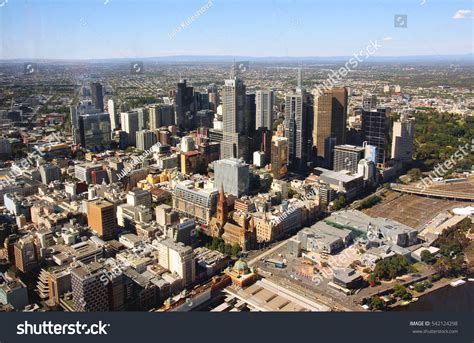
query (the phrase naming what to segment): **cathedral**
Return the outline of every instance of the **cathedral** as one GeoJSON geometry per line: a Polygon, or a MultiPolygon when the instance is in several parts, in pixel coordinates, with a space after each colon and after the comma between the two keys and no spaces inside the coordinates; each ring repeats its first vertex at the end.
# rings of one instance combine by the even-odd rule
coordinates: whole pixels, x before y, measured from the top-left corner
{"type": "Polygon", "coordinates": [[[245,251],[255,249],[257,241],[256,236],[256,230],[253,217],[251,216],[242,218],[242,224],[238,225],[231,217],[229,213],[228,206],[224,192],[223,186],[221,185],[218,202],[217,205],[216,216],[211,218],[209,226],[209,236],[222,238],[226,244],[238,244],[244,252],[245,251]]]}

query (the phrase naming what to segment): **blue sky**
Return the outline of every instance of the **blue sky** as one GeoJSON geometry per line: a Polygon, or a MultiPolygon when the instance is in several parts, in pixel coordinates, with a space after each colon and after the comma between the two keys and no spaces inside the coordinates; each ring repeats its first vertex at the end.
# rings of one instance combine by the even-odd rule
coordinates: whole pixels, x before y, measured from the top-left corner
{"type": "Polygon", "coordinates": [[[370,40],[382,42],[383,47],[377,52],[377,56],[444,55],[472,53],[473,29],[472,1],[468,0],[248,0],[213,0],[209,9],[180,31],[173,35],[176,28],[196,11],[206,4],[208,0],[0,0],[0,59],[27,58],[71,59],[141,57],[180,55],[314,56],[349,56],[368,45],[370,40]],[[407,15],[407,28],[394,28],[394,18],[396,14],[407,15]]]}

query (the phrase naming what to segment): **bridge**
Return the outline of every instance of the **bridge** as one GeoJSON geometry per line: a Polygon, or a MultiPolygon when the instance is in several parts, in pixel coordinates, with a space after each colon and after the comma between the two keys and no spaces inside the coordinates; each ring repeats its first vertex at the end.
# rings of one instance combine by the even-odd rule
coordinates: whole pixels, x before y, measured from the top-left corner
{"type": "Polygon", "coordinates": [[[457,200],[458,201],[474,201],[474,192],[468,192],[470,193],[445,190],[434,189],[424,188],[419,188],[415,186],[411,186],[398,184],[391,184],[391,189],[395,191],[405,193],[437,198],[457,200]]]}

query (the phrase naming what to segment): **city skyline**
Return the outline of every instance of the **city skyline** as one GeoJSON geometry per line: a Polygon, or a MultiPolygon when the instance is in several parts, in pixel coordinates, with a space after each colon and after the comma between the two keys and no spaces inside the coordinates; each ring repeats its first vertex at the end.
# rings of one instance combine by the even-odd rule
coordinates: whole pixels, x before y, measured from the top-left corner
{"type": "Polygon", "coordinates": [[[373,57],[394,56],[435,56],[472,54],[472,6],[469,1],[460,0],[447,3],[432,0],[406,1],[391,3],[367,0],[350,3],[339,1],[328,3],[304,1],[261,1],[257,3],[215,0],[186,2],[152,1],[131,2],[124,0],[88,0],[79,2],[49,1],[4,1],[0,2],[0,24],[2,31],[0,38],[0,59],[56,59],[75,60],[125,58],[141,58],[189,55],[276,57],[322,57],[351,56],[372,41],[378,41],[383,46],[373,57]],[[402,27],[395,27],[395,15],[407,16],[400,22],[402,27]]]}

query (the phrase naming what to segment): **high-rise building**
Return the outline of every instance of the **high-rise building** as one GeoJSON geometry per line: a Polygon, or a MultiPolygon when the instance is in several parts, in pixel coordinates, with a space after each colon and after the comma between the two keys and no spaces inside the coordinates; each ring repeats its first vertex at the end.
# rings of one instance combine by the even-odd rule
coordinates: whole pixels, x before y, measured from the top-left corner
{"type": "Polygon", "coordinates": [[[193,92],[193,87],[187,85],[186,80],[182,80],[177,84],[176,97],[175,95],[176,107],[176,124],[180,129],[187,130],[192,129],[194,123],[192,123],[195,111],[195,100],[193,92]]]}
{"type": "Polygon", "coordinates": [[[15,263],[17,269],[24,273],[28,273],[37,267],[38,263],[38,259],[37,255],[36,248],[33,236],[29,235],[21,238],[13,245],[14,249],[15,263]]]}
{"type": "Polygon", "coordinates": [[[136,146],[138,150],[145,151],[149,149],[155,144],[157,143],[157,137],[155,133],[155,132],[148,130],[143,130],[136,132],[136,146]]]}
{"type": "Polygon", "coordinates": [[[99,263],[94,261],[88,264],[78,263],[71,268],[71,281],[74,309],[75,312],[88,312],[109,311],[109,298],[107,284],[109,283],[102,280],[107,280],[108,275],[107,275],[101,263],[99,263]]]}
{"type": "Polygon", "coordinates": [[[109,99],[107,103],[107,111],[109,115],[110,118],[111,128],[112,131],[118,128],[119,126],[119,122],[118,113],[116,112],[114,100],[113,99],[109,99]]]}
{"type": "Polygon", "coordinates": [[[412,160],[413,150],[413,144],[415,129],[415,119],[410,119],[402,118],[393,124],[393,134],[391,152],[391,158],[400,161],[408,162],[412,160]]]}
{"type": "Polygon", "coordinates": [[[221,143],[221,158],[246,158],[248,151],[248,141],[245,135],[245,110],[246,88],[242,80],[235,77],[233,79],[225,80],[225,84],[222,90],[222,106],[223,128],[223,139],[221,143]]]}
{"type": "Polygon", "coordinates": [[[139,129],[138,112],[136,111],[130,111],[126,112],[122,112],[121,115],[121,122],[122,130],[126,132],[127,134],[128,144],[134,146],[136,146],[136,132],[140,130],[139,129]]]}
{"type": "Polygon", "coordinates": [[[362,109],[366,111],[369,111],[377,108],[377,95],[375,94],[364,94],[363,97],[362,109]]]}
{"type": "Polygon", "coordinates": [[[261,127],[265,127],[269,130],[272,130],[273,120],[273,112],[274,100],[275,96],[272,90],[260,90],[256,92],[256,100],[255,98],[256,106],[256,123],[255,128],[258,129],[261,127]]]}
{"type": "Polygon", "coordinates": [[[208,224],[212,216],[215,212],[217,203],[218,193],[217,189],[202,189],[194,187],[193,181],[187,180],[177,184],[174,190],[173,197],[173,208],[180,213],[180,214],[190,218],[194,218],[199,224],[208,224]]]}
{"type": "Polygon", "coordinates": [[[138,115],[138,130],[141,130],[148,129],[149,125],[149,112],[147,108],[138,108],[134,111],[136,111],[138,115]]]}
{"type": "Polygon", "coordinates": [[[153,105],[149,107],[149,130],[156,130],[164,126],[169,126],[174,124],[174,109],[172,105],[161,104],[157,105],[153,105]]]}
{"type": "Polygon", "coordinates": [[[90,85],[92,102],[95,108],[99,109],[102,112],[104,112],[103,90],[103,89],[102,85],[98,82],[92,82],[90,85]]]}
{"type": "Polygon", "coordinates": [[[334,146],[345,143],[346,127],[347,113],[348,95],[347,88],[334,88],[330,90],[321,92],[323,94],[315,94],[314,105],[314,115],[313,138],[313,142],[316,147],[318,164],[326,168],[331,168],[333,158],[332,154],[334,146]]]}
{"type": "Polygon", "coordinates": [[[384,164],[387,157],[388,127],[388,120],[385,108],[379,108],[376,110],[366,111],[362,111],[362,130],[364,139],[368,145],[375,146],[377,149],[377,156],[375,162],[377,164],[384,164]]]}
{"type": "Polygon", "coordinates": [[[50,164],[44,164],[40,166],[39,171],[41,176],[41,180],[43,184],[48,185],[53,181],[58,180],[60,180],[61,174],[61,170],[58,166],[50,164]]]}
{"type": "Polygon", "coordinates": [[[209,109],[214,111],[215,113],[217,110],[218,105],[219,107],[219,101],[218,86],[215,84],[210,84],[207,89],[208,90],[209,108],[209,109]]]}
{"type": "Polygon", "coordinates": [[[294,170],[302,171],[306,169],[311,156],[312,140],[311,136],[312,122],[312,102],[311,95],[301,88],[301,73],[299,69],[298,76],[298,86],[296,90],[286,94],[285,99],[285,135],[288,139],[288,155],[289,167],[294,170]]]}
{"type": "Polygon", "coordinates": [[[186,246],[180,242],[175,242],[169,237],[158,242],[158,261],[161,266],[171,271],[170,272],[178,274],[182,278],[184,287],[191,285],[195,280],[195,262],[193,254],[193,250],[190,246],[186,246]]]}
{"type": "Polygon", "coordinates": [[[87,203],[88,223],[92,230],[96,232],[98,236],[106,240],[111,240],[114,236],[114,230],[116,226],[115,217],[116,219],[114,206],[115,205],[105,200],[95,200],[87,203]]]}
{"type": "Polygon", "coordinates": [[[272,174],[275,179],[279,179],[283,178],[286,174],[288,169],[288,138],[286,137],[272,136],[271,155],[271,166],[272,174]]]}
{"type": "Polygon", "coordinates": [[[79,119],[81,115],[90,114],[94,114],[102,112],[94,106],[91,100],[83,100],[76,106],[71,106],[70,108],[71,124],[74,144],[80,144],[80,136],[79,119]]]}
{"type": "Polygon", "coordinates": [[[111,128],[110,117],[108,113],[97,113],[93,114],[85,114],[79,116],[79,134],[81,146],[92,151],[101,151],[109,148],[111,143],[111,128]]]}
{"type": "Polygon", "coordinates": [[[256,94],[253,92],[247,92],[245,96],[244,116],[245,120],[244,129],[244,135],[248,136],[249,138],[252,137],[255,131],[256,123],[256,94]]]}
{"type": "Polygon", "coordinates": [[[249,189],[249,180],[250,176],[249,171],[249,165],[242,161],[234,158],[233,158],[219,160],[214,162],[214,185],[216,188],[223,187],[225,192],[239,197],[248,193],[249,189]]]}
{"type": "Polygon", "coordinates": [[[181,142],[180,144],[182,153],[183,152],[187,152],[194,151],[196,148],[194,139],[190,136],[185,136],[181,138],[181,142]]]}
{"type": "Polygon", "coordinates": [[[334,157],[333,170],[336,171],[346,170],[351,172],[352,174],[356,174],[358,171],[358,164],[360,160],[364,158],[365,152],[365,148],[356,146],[348,145],[338,145],[334,147],[334,157]]]}

